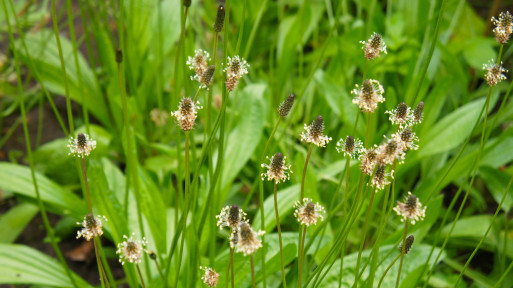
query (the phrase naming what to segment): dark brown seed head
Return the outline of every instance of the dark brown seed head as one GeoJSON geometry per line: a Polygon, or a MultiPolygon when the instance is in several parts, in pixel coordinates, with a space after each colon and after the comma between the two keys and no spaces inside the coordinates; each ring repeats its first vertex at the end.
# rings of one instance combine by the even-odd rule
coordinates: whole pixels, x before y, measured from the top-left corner
{"type": "Polygon", "coordinates": [[[90,228],[95,228],[97,226],[97,222],[93,215],[90,212],[85,218],[86,226],[90,228]]]}
{"type": "MultiPolygon", "coordinates": [[[[77,144],[78,148],[80,148],[83,152],[86,148],[87,144],[87,140],[86,136],[82,133],[79,133],[77,136],[77,144]]],[[[92,218],[92,215],[91,216],[92,218]]]]}
{"type": "Polygon", "coordinates": [[[295,95],[294,94],[290,94],[283,102],[278,109],[278,114],[282,117],[286,117],[289,113],[293,105],[295,99],[295,95]]]}
{"type": "Polygon", "coordinates": [[[187,115],[191,113],[192,113],[193,103],[191,99],[189,98],[183,98],[181,102],[179,107],[180,111],[183,115],[187,115]]]}
{"type": "Polygon", "coordinates": [[[414,121],[419,122],[421,121],[423,113],[424,106],[424,102],[421,101],[416,107],[414,110],[414,121]]]}
{"type": "Polygon", "coordinates": [[[214,25],[214,28],[215,32],[221,32],[223,28],[225,17],[225,9],[224,5],[220,4],[218,7],[216,18],[214,25]]]}
{"type": "Polygon", "coordinates": [[[350,135],[346,138],[345,147],[345,152],[349,153],[353,153],[354,152],[355,144],[354,137],[350,135]]]}
{"type": "Polygon", "coordinates": [[[380,34],[376,33],[375,33],[372,38],[370,44],[371,47],[375,49],[379,49],[381,45],[382,40],[382,36],[380,34]]]}
{"type": "Polygon", "coordinates": [[[205,86],[209,86],[215,71],[215,65],[212,65],[207,68],[207,69],[203,74],[201,77],[201,81],[205,86]]]}
{"type": "Polygon", "coordinates": [[[367,79],[363,81],[362,88],[362,95],[369,100],[372,95],[373,89],[372,82],[368,79],[367,79]]]}
{"type": "Polygon", "coordinates": [[[382,164],[379,164],[377,168],[374,176],[376,180],[380,181],[378,182],[384,181],[385,177],[385,175],[386,165],[382,164]]]}
{"type": "Polygon", "coordinates": [[[187,8],[191,6],[191,0],[185,0],[183,1],[184,7],[188,7],[187,8]]]}
{"type": "Polygon", "coordinates": [[[417,197],[413,195],[409,195],[409,196],[406,201],[406,203],[405,203],[408,210],[413,211],[416,209],[417,209],[417,205],[418,199],[417,197]]]}
{"type": "Polygon", "coordinates": [[[270,167],[271,171],[276,172],[278,172],[282,170],[283,169],[283,165],[284,157],[282,153],[278,152],[272,157],[270,167]]]}
{"type": "Polygon", "coordinates": [[[398,105],[396,110],[395,117],[398,119],[406,119],[408,115],[408,106],[403,102],[398,105]]]}
{"type": "Polygon", "coordinates": [[[321,136],[322,136],[322,134],[324,127],[323,117],[319,115],[313,122],[311,126],[310,133],[312,137],[312,138],[317,139],[321,136]]]}
{"type": "Polygon", "coordinates": [[[149,251],[147,252],[152,260],[156,260],[157,259],[157,255],[151,250],[147,250],[149,251]]]}
{"type": "Polygon", "coordinates": [[[241,239],[246,240],[251,239],[252,235],[251,231],[251,227],[247,223],[243,222],[244,223],[241,223],[239,227],[240,227],[240,235],[239,235],[241,239]]]}
{"type": "MultiPolygon", "coordinates": [[[[411,235],[407,237],[405,241],[404,252],[405,255],[409,253],[409,252],[412,247],[414,241],[414,237],[415,236],[411,235]]],[[[403,251],[403,245],[402,242],[399,248],[399,252],[402,253],[403,251]]]]}
{"type": "Polygon", "coordinates": [[[401,133],[400,135],[401,141],[403,141],[405,143],[409,142],[411,138],[412,134],[412,132],[409,128],[405,128],[401,133]]]}
{"type": "Polygon", "coordinates": [[[305,213],[309,216],[313,215],[315,212],[315,204],[311,202],[308,202],[305,207],[305,213]]]}
{"type": "Polygon", "coordinates": [[[397,144],[396,140],[393,139],[387,143],[386,147],[386,151],[387,155],[391,155],[395,153],[397,149],[397,144]]]}
{"type": "Polygon", "coordinates": [[[241,218],[240,211],[239,207],[236,205],[232,205],[229,210],[228,217],[228,222],[229,226],[233,228],[237,226],[239,223],[241,218]]]}

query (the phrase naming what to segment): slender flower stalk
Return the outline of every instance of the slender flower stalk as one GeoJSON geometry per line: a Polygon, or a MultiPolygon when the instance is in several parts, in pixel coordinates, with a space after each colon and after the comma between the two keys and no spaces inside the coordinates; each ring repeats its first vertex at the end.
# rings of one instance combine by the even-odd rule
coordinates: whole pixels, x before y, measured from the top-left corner
{"type": "Polygon", "coordinates": [[[366,216],[364,224],[363,233],[362,237],[360,241],[360,245],[355,272],[355,279],[353,287],[357,287],[359,282],[360,273],[359,271],[361,259],[361,255],[363,251],[364,246],[367,232],[368,228],[368,226],[371,210],[372,212],[372,205],[375,197],[376,191],[376,187],[372,189],[366,216]]]}
{"type": "Polygon", "coordinates": [[[160,276],[162,279],[163,281],[164,279],[164,275],[163,275],[161,267],[159,263],[157,255],[153,252],[154,251],[149,250],[147,252],[151,260],[155,261],[156,266],[160,276]]]}
{"type": "Polygon", "coordinates": [[[406,254],[406,250],[407,246],[406,243],[408,228],[409,221],[406,221],[405,224],[404,232],[401,247],[401,251],[400,264],[398,272],[397,277],[395,288],[398,288],[400,283],[400,277],[403,265],[404,259],[404,255],[406,254]]]}
{"type": "Polygon", "coordinates": [[[389,265],[386,269],[379,282],[378,287],[378,288],[381,287],[383,281],[389,271],[401,256],[404,255],[408,254],[413,244],[414,240],[414,237],[415,236],[411,235],[406,238],[405,242],[401,243],[399,250],[400,253],[397,256],[389,265]]]}

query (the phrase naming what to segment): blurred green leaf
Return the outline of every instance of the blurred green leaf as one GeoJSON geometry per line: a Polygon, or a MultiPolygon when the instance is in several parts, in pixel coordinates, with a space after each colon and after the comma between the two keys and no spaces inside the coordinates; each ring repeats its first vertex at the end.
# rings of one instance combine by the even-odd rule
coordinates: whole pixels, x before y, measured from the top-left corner
{"type": "Polygon", "coordinates": [[[29,203],[21,203],[6,211],[8,212],[0,216],[0,231],[6,231],[0,234],[0,243],[13,243],[26,227],[37,213],[39,210],[37,206],[29,203]]]}
{"type": "MultiPolygon", "coordinates": [[[[6,244],[0,243],[0,284],[27,284],[48,286],[57,287],[73,287],[68,276],[62,266],[54,259],[32,248],[23,245],[11,244],[6,244]]],[[[78,287],[92,287],[77,275],[72,272],[73,277],[78,287]]]]}
{"type": "MultiPolygon", "coordinates": [[[[498,205],[503,197],[511,177],[512,176],[493,168],[485,166],[479,168],[479,175],[482,177],[498,205]]],[[[510,210],[513,204],[513,199],[511,191],[507,194],[501,208],[506,214],[510,210]]]]}

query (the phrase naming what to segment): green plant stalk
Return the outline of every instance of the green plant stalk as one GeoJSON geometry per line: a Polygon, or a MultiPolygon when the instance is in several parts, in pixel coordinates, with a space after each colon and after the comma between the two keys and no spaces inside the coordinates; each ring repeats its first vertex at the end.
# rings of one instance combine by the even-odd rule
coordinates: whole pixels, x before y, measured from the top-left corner
{"type": "Polygon", "coordinates": [[[504,202],[508,194],[510,188],[513,181],[513,174],[505,190],[502,198],[495,212],[490,224],[487,229],[485,233],[466,262],[458,277],[458,278],[455,284],[455,287],[457,287],[463,276],[463,274],[466,270],[471,261],[479,249],[486,238],[492,227],[498,214],[501,209],[504,202]]]}
{"type": "Polygon", "coordinates": [[[252,284],[252,288],[256,288],[255,278],[254,259],[253,255],[250,256],[251,268],[251,274],[252,284]]]}
{"type": "MultiPolygon", "coordinates": [[[[265,10],[268,5],[267,5],[269,0],[264,0],[264,2],[261,7],[257,15],[257,17],[252,27],[248,41],[246,45],[246,48],[244,52],[244,59],[247,59],[250,51],[253,46],[253,42],[257,31],[263,16],[265,10]]],[[[265,288],[266,283],[264,279],[264,281],[264,288],[265,288]]]]}
{"type": "Polygon", "coordinates": [[[97,263],[97,264],[99,271],[101,286],[102,288],[106,286],[109,287],[110,287],[109,283],[108,282],[106,274],[103,268],[102,262],[98,251],[97,242],[97,237],[94,237],[93,239],[94,247],[97,263]]]}
{"type": "MultiPolygon", "coordinates": [[[[489,106],[491,95],[492,90],[493,87],[491,86],[488,93],[485,105],[485,112],[484,117],[483,126],[479,150],[474,165],[471,179],[468,188],[465,192],[465,195],[449,232],[446,236],[443,244],[438,254],[435,262],[433,265],[433,269],[446,245],[451,234],[460,216],[467,199],[475,178],[483,150],[484,150],[487,121],[489,110],[489,106]]],[[[432,269],[430,269],[427,278],[425,282],[424,286],[425,288],[432,273],[432,269]]],[[[500,63],[502,52],[503,45],[501,45],[498,58],[498,63],[500,63]]],[[[431,252],[430,254],[426,263],[429,263],[431,252]]],[[[445,214],[449,213],[449,209],[445,214]]],[[[432,251],[433,251],[435,246],[433,246],[432,251]]],[[[476,120],[479,121],[480,117],[476,120]]]]}
{"type": "Polygon", "coordinates": [[[301,6],[299,13],[301,18],[300,25],[300,36],[301,34],[299,41],[299,57],[298,66],[299,73],[298,78],[301,79],[303,78],[303,74],[304,56],[303,46],[304,46],[303,40],[304,30],[304,23],[305,21],[304,16],[305,12],[304,12],[306,4],[306,0],[303,0],[301,6]]]}
{"type": "Polygon", "coordinates": [[[383,281],[388,272],[393,266],[401,256],[402,254],[401,252],[392,262],[386,269],[379,282],[378,287],[379,288],[380,288],[383,281]]]}
{"type": "Polygon", "coordinates": [[[513,261],[512,261],[506,270],[499,279],[494,286],[494,288],[497,287],[499,287],[499,283],[500,285],[504,280],[506,276],[511,275],[509,274],[510,272],[513,268],[513,261]]]}
{"type": "Polygon", "coordinates": [[[55,0],[51,0],[51,10],[54,34],[56,39],[59,54],[61,69],[63,73],[64,83],[66,102],[68,121],[70,134],[74,135],[75,133],[73,121],[73,117],[71,108],[71,104],[69,88],[67,76],[66,69],[64,62],[62,47],[61,45],[59,32],[56,13],[56,9],[55,0]]]}
{"type": "Polygon", "coordinates": [[[136,266],[139,277],[140,278],[142,287],[145,288],[145,285],[142,274],[140,270],[139,264],[136,264],[136,266]]]}
{"type": "MultiPolygon", "coordinates": [[[[117,62],[118,82],[122,105],[124,124],[126,130],[127,150],[128,150],[126,154],[127,162],[127,177],[130,172],[132,176],[132,182],[134,189],[134,193],[136,197],[136,205],[138,213],[138,219],[139,225],[141,232],[141,237],[145,237],[143,222],[142,217],[140,204],[139,185],[139,180],[137,168],[137,160],[134,147],[132,146],[133,142],[131,127],[129,120],[127,103],[125,91],[124,79],[122,71],[123,71],[123,61],[117,62]]],[[[127,188],[125,192],[125,215],[128,216],[128,181],[128,177],[127,178],[127,188]]],[[[121,30],[119,35],[122,35],[121,30]]],[[[123,38],[120,36],[120,40],[123,38]]],[[[121,40],[120,43],[124,43],[121,40]]]]}
{"type": "Polygon", "coordinates": [[[85,95],[85,87],[82,83],[82,75],[81,70],[78,59],[78,52],[74,29],[73,18],[73,14],[72,9],[71,0],[66,0],[66,2],[68,13],[68,24],[74,59],[74,61],[76,68],[78,83],[79,87],[81,87],[82,97],[82,110],[85,124],[87,133],[89,133],[89,118],[85,95]]]}
{"type": "MultiPolygon", "coordinates": [[[[313,148],[314,143],[311,143],[308,149],[307,156],[306,155],[305,163],[302,176],[301,188],[299,201],[302,201],[304,197],[304,193],[306,176],[307,169],[309,161],[313,148]]],[[[301,223],[300,225],[298,243],[298,255],[300,255],[301,251],[301,242],[302,236],[301,223]]],[[[300,285],[301,279],[298,279],[298,285],[300,285]]],[[[300,269],[298,265],[298,273],[300,269]]]]}
{"type": "MultiPolygon", "coordinates": [[[[393,185],[387,187],[383,204],[381,215],[381,219],[379,228],[375,243],[374,242],[373,248],[369,257],[369,260],[372,254],[372,259],[370,272],[369,276],[370,280],[370,287],[373,287],[375,274],[376,270],[378,257],[379,255],[381,238],[386,227],[387,221],[389,219],[389,215],[386,210],[388,201],[393,185]]],[[[395,181],[395,176],[396,170],[397,160],[395,160],[392,167],[393,173],[393,181],[395,181]]],[[[389,211],[392,209],[393,203],[391,203],[389,211]]]]}
{"type": "Polygon", "coordinates": [[[301,288],[301,284],[302,280],[303,272],[304,253],[304,247],[305,243],[306,231],[307,226],[305,225],[304,229],[303,227],[302,238],[300,244],[299,264],[298,285],[297,288],[301,288]]]}
{"type": "Polygon", "coordinates": [[[186,229],[186,225],[190,202],[189,204],[190,198],[189,191],[190,187],[189,164],[189,131],[185,131],[185,190],[185,202],[186,202],[182,218],[185,220],[181,223],[182,225],[180,232],[183,232],[180,245],[178,259],[178,263],[176,269],[176,274],[175,281],[173,287],[178,287],[178,280],[180,275],[180,271],[183,253],[184,247],[185,238],[186,236],[184,230],[186,229]]]}
{"type": "Polygon", "coordinates": [[[368,228],[369,220],[372,208],[373,201],[375,197],[376,191],[375,187],[371,192],[371,197],[369,201],[369,204],[364,224],[363,235],[361,239],[360,244],[356,267],[355,272],[356,277],[355,278],[354,287],[357,287],[357,284],[359,280],[359,275],[360,277],[359,271],[361,259],[361,255],[363,251],[364,246],[367,232],[368,228]]]}
{"type": "Polygon", "coordinates": [[[101,240],[98,240],[97,246],[102,263],[106,263],[103,267],[103,271],[104,271],[106,278],[104,279],[108,279],[110,283],[114,283],[111,285],[116,286],[116,282],[113,276],[112,272],[109,267],[107,259],[103,250],[101,240]]]}
{"type": "MultiPolygon", "coordinates": [[[[17,78],[17,87],[23,126],[25,140],[31,173],[31,176],[37,201],[41,214],[45,228],[49,236],[51,244],[57,256],[73,287],[78,287],[73,277],[70,269],[67,265],[65,260],[58,246],[54,231],[49,222],[46,210],[40,196],[39,189],[35,173],[34,161],[31,146],[24,100],[22,95],[24,94],[22,84],[18,51],[14,46],[12,50],[13,52],[17,78]]],[[[5,0],[2,0],[3,9],[7,25],[10,43],[14,44],[15,42],[6,3],[5,0]]],[[[11,2],[11,8],[14,3],[11,2]]],[[[55,9],[53,9],[54,15],[55,13],[55,9]]]]}
{"type": "MultiPolygon", "coordinates": [[[[279,215],[277,197],[277,182],[274,182],[274,202],[277,227],[279,239],[280,249],[281,269],[282,275],[282,279],[283,287],[285,288],[287,287],[286,282],[286,276],[284,266],[285,266],[283,254],[283,250],[282,235],[280,222],[279,217],[279,215]]],[[[301,274],[301,267],[300,269],[300,276],[301,274]]],[[[299,278],[298,283],[300,283],[300,279],[299,278]]],[[[301,254],[300,256],[300,262],[301,260],[301,254]]],[[[263,206],[263,204],[260,205],[263,206]]]]}
{"type": "Polygon", "coordinates": [[[404,260],[405,251],[406,247],[406,240],[408,229],[409,220],[407,219],[405,222],[405,227],[403,236],[402,241],[401,257],[399,269],[398,273],[395,287],[398,288],[400,283],[400,277],[404,260]]]}
{"type": "MultiPolygon", "coordinates": [[[[234,261],[233,263],[234,248],[230,247],[230,260],[229,267],[231,270],[231,287],[234,288],[235,288],[234,281],[234,261]]],[[[227,282],[228,284],[228,281],[227,282]]]]}

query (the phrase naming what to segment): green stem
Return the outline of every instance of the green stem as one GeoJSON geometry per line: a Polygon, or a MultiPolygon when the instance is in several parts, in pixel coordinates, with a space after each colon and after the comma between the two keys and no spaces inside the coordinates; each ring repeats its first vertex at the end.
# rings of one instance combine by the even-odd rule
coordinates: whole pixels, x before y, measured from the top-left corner
{"type": "Polygon", "coordinates": [[[304,229],[303,227],[302,238],[300,244],[299,264],[298,285],[297,288],[301,288],[302,277],[304,257],[304,247],[306,234],[306,230],[307,226],[305,225],[304,229]]]}
{"type": "Polygon", "coordinates": [[[66,70],[61,43],[60,40],[60,36],[58,28],[58,21],[56,13],[56,9],[55,0],[51,0],[51,10],[54,34],[56,39],[59,55],[61,68],[63,76],[65,92],[66,100],[67,112],[70,135],[74,135],[75,133],[73,121],[73,117],[71,108],[71,104],[69,88],[66,70]]]}
{"type": "Polygon", "coordinates": [[[400,253],[391,263],[386,269],[379,282],[378,287],[379,288],[380,288],[383,281],[388,272],[393,266],[401,256],[402,254],[400,253]]]}
{"type": "Polygon", "coordinates": [[[86,195],[87,200],[88,204],[89,213],[93,214],[92,208],[92,204],[89,189],[87,174],[86,167],[85,158],[86,157],[82,156],[82,167],[84,179],[86,195]]]}
{"type": "Polygon", "coordinates": [[[370,132],[372,117],[372,113],[368,113],[368,118],[366,134],[365,143],[365,148],[367,148],[369,147],[370,137],[370,132]]]}
{"type": "Polygon", "coordinates": [[[408,229],[409,220],[407,219],[405,222],[405,227],[403,236],[402,241],[402,247],[400,256],[401,256],[400,264],[398,273],[395,287],[398,288],[400,283],[400,277],[404,260],[405,251],[406,247],[406,240],[408,229]]]}
{"type": "Polygon", "coordinates": [[[502,198],[495,212],[490,224],[487,229],[485,233],[466,262],[463,268],[460,272],[459,276],[455,285],[453,286],[457,287],[463,276],[463,274],[466,270],[471,261],[475,255],[486,238],[492,227],[499,212],[500,211],[505,200],[508,195],[509,190],[513,181],[513,174],[505,190],[502,198]]]}
{"type": "MultiPolygon", "coordinates": [[[[285,263],[284,263],[282,238],[281,227],[279,217],[278,205],[277,198],[277,184],[278,183],[274,182],[274,202],[276,219],[279,238],[280,250],[281,267],[283,288],[286,288],[286,281],[285,277],[286,277],[285,271],[284,269],[285,263]]],[[[300,278],[298,282],[299,284],[300,282],[300,278]]],[[[301,268],[300,271],[301,273],[301,268]]]]}
{"type": "MultiPolygon", "coordinates": [[[[26,148],[31,172],[31,176],[37,201],[41,214],[45,228],[49,236],[51,244],[57,256],[73,287],[77,287],[75,280],[72,275],[72,273],[65,260],[59,247],[58,246],[54,231],[50,224],[46,210],[40,196],[39,189],[35,172],[35,167],[33,158],[26,114],[23,93],[24,95],[22,84],[18,51],[15,47],[11,47],[13,52],[17,78],[17,84],[18,96],[22,118],[23,128],[26,148]]],[[[3,9],[8,29],[9,39],[13,46],[15,42],[6,3],[5,0],[2,0],[3,9]]],[[[11,7],[13,7],[13,3],[10,1],[11,7]]],[[[53,11],[55,17],[55,5],[53,11]]]]}
{"type": "Polygon", "coordinates": [[[364,224],[363,235],[360,241],[360,245],[359,250],[355,272],[356,277],[355,278],[354,287],[357,287],[359,279],[360,274],[359,273],[360,264],[361,260],[361,257],[363,250],[367,233],[369,220],[372,209],[373,200],[374,200],[376,192],[374,187],[371,192],[371,197],[370,199],[364,224]]]}
{"type": "Polygon", "coordinates": [[[141,281],[142,287],[145,288],[145,285],[142,274],[140,270],[139,264],[136,264],[137,271],[141,281]]]}
{"type": "MultiPolygon", "coordinates": [[[[305,163],[302,176],[301,188],[299,201],[303,201],[304,197],[305,181],[306,177],[306,173],[309,161],[313,148],[314,143],[311,143],[309,147],[305,161],[305,163]]],[[[302,231],[300,228],[299,232],[298,247],[298,256],[301,252],[300,249],[301,249],[300,245],[301,243],[302,235],[302,231]]],[[[297,268],[300,270],[300,267],[297,268]]]]}
{"type": "Polygon", "coordinates": [[[255,280],[254,261],[253,255],[250,256],[251,268],[251,274],[252,284],[252,288],[256,288],[255,280]]]}
{"type": "Polygon", "coordinates": [[[506,276],[511,275],[509,274],[510,272],[513,268],[513,261],[512,261],[506,270],[499,279],[494,286],[494,288],[497,287],[499,287],[499,283],[500,285],[504,280],[506,276]]]}
{"type": "Polygon", "coordinates": [[[234,252],[234,248],[230,247],[230,261],[229,266],[231,270],[231,287],[234,288],[235,288],[234,281],[234,263],[233,258],[234,252]]]}
{"type": "Polygon", "coordinates": [[[256,35],[257,30],[259,26],[265,10],[268,5],[267,5],[269,0],[264,0],[264,2],[261,7],[260,11],[258,12],[257,17],[250,33],[250,34],[246,47],[244,54],[244,59],[247,59],[250,51],[253,46],[253,42],[256,35]]]}
{"type": "Polygon", "coordinates": [[[183,219],[182,224],[180,231],[182,235],[179,252],[178,259],[178,263],[176,268],[176,273],[175,282],[173,287],[178,287],[178,282],[180,274],[180,270],[182,259],[184,247],[185,238],[186,236],[184,230],[186,229],[186,225],[190,202],[189,204],[190,199],[189,190],[190,179],[189,172],[189,131],[185,131],[185,190],[185,202],[186,202],[182,218],[183,219]]]}
{"type": "Polygon", "coordinates": [[[98,250],[97,241],[98,240],[97,237],[94,237],[93,240],[95,253],[98,267],[100,276],[101,286],[104,287],[105,287],[106,284],[108,288],[110,286],[108,282],[106,274],[103,268],[102,261],[99,254],[98,250]]]}

